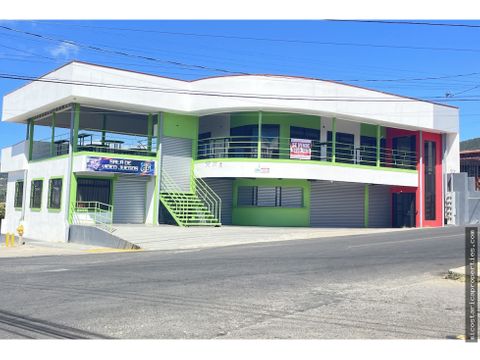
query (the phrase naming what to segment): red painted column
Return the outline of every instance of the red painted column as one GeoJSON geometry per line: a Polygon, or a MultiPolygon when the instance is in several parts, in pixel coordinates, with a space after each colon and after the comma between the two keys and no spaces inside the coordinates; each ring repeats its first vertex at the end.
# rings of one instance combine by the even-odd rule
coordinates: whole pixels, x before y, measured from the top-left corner
{"type": "MultiPolygon", "coordinates": [[[[424,227],[440,227],[443,225],[442,208],[442,188],[443,184],[442,167],[442,138],[441,134],[423,132],[423,141],[431,141],[435,142],[435,159],[436,157],[435,167],[435,220],[424,220],[424,227]]],[[[423,175],[425,170],[425,163],[421,170],[423,175]]]]}
{"type": "MultiPolygon", "coordinates": [[[[439,227],[443,225],[442,206],[442,188],[443,184],[442,167],[442,138],[441,134],[431,133],[422,131],[422,143],[420,143],[420,132],[399,129],[387,128],[387,147],[391,148],[393,143],[392,139],[396,137],[416,135],[417,170],[419,178],[419,186],[415,187],[393,186],[391,189],[391,194],[401,192],[416,193],[416,226],[420,227],[421,222],[420,215],[420,208],[423,208],[423,227],[439,227]],[[420,166],[420,148],[424,152],[424,145],[425,141],[431,141],[435,142],[436,161],[435,166],[435,220],[425,220],[425,197],[420,191],[420,181],[422,181],[422,188],[425,189],[425,179],[424,175],[425,169],[425,161],[422,161],[422,166],[420,166]]],[[[392,214],[392,224],[393,222],[393,212],[392,214]]]]}

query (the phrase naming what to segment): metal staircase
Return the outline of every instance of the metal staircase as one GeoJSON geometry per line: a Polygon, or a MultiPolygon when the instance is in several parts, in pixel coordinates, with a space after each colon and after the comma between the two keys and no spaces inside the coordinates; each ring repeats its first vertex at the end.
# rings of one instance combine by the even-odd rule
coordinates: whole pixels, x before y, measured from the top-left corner
{"type": "Polygon", "coordinates": [[[192,176],[193,181],[191,185],[191,191],[182,190],[166,172],[162,170],[160,201],[175,221],[180,226],[221,226],[221,199],[202,179],[192,176]]]}

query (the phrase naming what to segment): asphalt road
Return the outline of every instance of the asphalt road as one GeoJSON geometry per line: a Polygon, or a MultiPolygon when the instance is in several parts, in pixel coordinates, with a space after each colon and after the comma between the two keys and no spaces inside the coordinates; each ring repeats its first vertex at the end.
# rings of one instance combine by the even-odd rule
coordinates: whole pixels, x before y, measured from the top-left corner
{"type": "Polygon", "coordinates": [[[443,339],[464,333],[464,284],[441,278],[446,271],[463,263],[463,227],[404,231],[390,233],[236,246],[185,252],[139,252],[0,259],[0,338],[293,338],[342,339],[361,338],[443,339]]]}

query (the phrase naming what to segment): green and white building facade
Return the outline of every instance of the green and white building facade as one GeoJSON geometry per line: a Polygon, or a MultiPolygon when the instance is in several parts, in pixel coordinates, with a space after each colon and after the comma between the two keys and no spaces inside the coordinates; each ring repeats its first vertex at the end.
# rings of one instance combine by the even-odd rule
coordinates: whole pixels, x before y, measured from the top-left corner
{"type": "Polygon", "coordinates": [[[445,174],[459,171],[458,108],[324,80],[266,75],[244,75],[206,78],[194,81],[185,81],[80,62],[71,62],[6,95],[3,100],[2,121],[25,124],[26,140],[2,150],[0,171],[8,173],[6,215],[1,232],[12,232],[23,223],[26,237],[68,242],[70,226],[76,225],[113,227],[117,224],[138,224],[155,225],[165,223],[187,226],[249,225],[260,226],[365,227],[440,226],[444,224],[445,174]]]}

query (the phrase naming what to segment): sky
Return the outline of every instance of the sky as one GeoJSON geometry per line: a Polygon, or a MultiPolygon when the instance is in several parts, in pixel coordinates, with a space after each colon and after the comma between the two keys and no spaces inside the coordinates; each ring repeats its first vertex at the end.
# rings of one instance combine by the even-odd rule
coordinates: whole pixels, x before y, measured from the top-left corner
{"type": "MultiPolygon", "coordinates": [[[[431,23],[471,24],[478,27],[463,27],[365,22],[318,21],[206,21],[194,20],[176,21],[170,20],[148,21],[63,21],[59,20],[39,21],[10,21],[0,21],[0,92],[1,96],[23,85],[27,81],[1,78],[2,74],[11,74],[38,77],[74,59],[182,79],[196,79],[208,76],[243,73],[293,75],[340,81],[383,91],[430,100],[434,99],[460,108],[461,141],[480,136],[480,47],[478,40],[480,33],[480,21],[427,21],[431,23]],[[228,72],[214,71],[220,68],[228,72]],[[28,35],[24,32],[42,36],[28,35]],[[92,50],[100,47],[102,51],[92,50]]],[[[26,138],[24,125],[0,122],[0,148],[14,144],[26,138]]]]}

